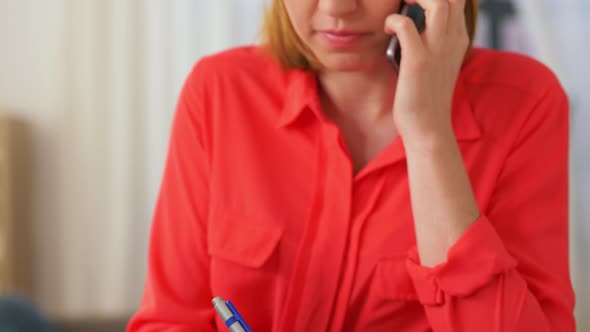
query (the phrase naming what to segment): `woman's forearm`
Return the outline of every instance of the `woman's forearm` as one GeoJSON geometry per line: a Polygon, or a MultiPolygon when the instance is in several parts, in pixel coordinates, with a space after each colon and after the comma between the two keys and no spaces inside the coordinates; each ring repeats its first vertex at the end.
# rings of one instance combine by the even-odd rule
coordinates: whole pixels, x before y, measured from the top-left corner
{"type": "Polygon", "coordinates": [[[404,139],[408,167],[410,191],[417,243],[421,264],[427,267],[432,267],[446,261],[446,256],[449,249],[479,216],[479,210],[459,148],[451,127],[447,129],[438,131],[426,139],[404,139]]]}

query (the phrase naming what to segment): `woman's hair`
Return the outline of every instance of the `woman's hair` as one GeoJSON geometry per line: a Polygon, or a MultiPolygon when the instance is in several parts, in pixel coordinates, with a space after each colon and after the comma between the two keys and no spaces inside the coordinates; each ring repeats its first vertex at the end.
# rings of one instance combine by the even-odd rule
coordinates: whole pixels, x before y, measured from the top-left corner
{"type": "MultiPolygon", "coordinates": [[[[292,69],[315,70],[321,67],[320,63],[310,50],[303,43],[296,33],[292,25],[284,5],[284,0],[271,0],[270,6],[266,8],[263,23],[261,34],[261,40],[262,44],[279,62],[285,69],[292,69]]],[[[470,43],[470,49],[474,40],[476,28],[479,0],[466,0],[465,14],[467,27],[470,43]]]]}

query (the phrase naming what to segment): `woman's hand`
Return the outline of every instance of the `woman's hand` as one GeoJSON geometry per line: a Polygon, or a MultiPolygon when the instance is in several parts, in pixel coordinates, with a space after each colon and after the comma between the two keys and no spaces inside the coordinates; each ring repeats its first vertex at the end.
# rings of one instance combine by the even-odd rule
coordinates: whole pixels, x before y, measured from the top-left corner
{"type": "Polygon", "coordinates": [[[393,111],[394,124],[406,144],[445,135],[452,134],[451,109],[454,90],[457,78],[469,44],[469,40],[464,13],[466,0],[405,0],[409,4],[417,3],[425,9],[426,21],[426,30],[420,35],[410,18],[397,14],[390,15],[386,21],[385,32],[396,35],[401,43],[402,55],[393,111]]]}
{"type": "Polygon", "coordinates": [[[419,35],[414,24],[409,18],[394,14],[386,20],[386,31],[397,34],[402,50],[402,56],[393,109],[393,116],[396,127],[403,140],[407,158],[409,184],[417,245],[422,265],[432,267],[445,262],[449,250],[480,215],[479,210],[459,148],[453,132],[451,113],[452,102],[456,81],[469,44],[469,40],[464,13],[465,0],[406,0],[410,4],[419,3],[426,11],[426,29],[419,35]]]}

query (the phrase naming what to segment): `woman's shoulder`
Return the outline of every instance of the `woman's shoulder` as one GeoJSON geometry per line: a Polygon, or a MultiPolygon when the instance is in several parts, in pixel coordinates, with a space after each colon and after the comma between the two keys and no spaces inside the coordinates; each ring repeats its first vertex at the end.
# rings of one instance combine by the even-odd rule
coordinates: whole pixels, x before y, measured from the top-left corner
{"type": "Polygon", "coordinates": [[[467,85],[487,86],[489,88],[508,89],[514,91],[519,91],[532,98],[539,97],[547,93],[548,90],[562,90],[559,80],[553,71],[544,64],[526,55],[505,51],[500,51],[482,48],[474,48],[470,52],[464,65],[462,72],[463,79],[467,85]]]}
{"type": "Polygon", "coordinates": [[[194,85],[203,86],[207,88],[212,88],[220,84],[224,86],[229,85],[236,88],[246,85],[252,87],[253,83],[257,86],[270,88],[280,86],[284,80],[285,72],[274,58],[261,47],[252,45],[253,46],[242,46],[229,49],[205,56],[197,61],[187,79],[187,84],[194,85]]]}
{"type": "Polygon", "coordinates": [[[279,63],[261,47],[255,46],[244,46],[230,49],[203,57],[198,60],[185,82],[181,95],[181,99],[191,98],[194,104],[198,103],[199,107],[193,107],[202,119],[205,127],[212,132],[238,132],[227,127],[237,124],[243,128],[250,128],[268,123],[268,120],[278,118],[284,105],[288,91],[290,71],[282,69],[279,63]]]}
{"type": "Polygon", "coordinates": [[[523,129],[540,127],[540,123],[552,123],[553,130],[565,130],[562,124],[567,122],[569,111],[568,97],[554,72],[545,65],[538,61],[525,55],[502,51],[497,51],[486,49],[472,49],[461,71],[461,80],[466,89],[470,104],[480,129],[496,142],[504,142],[508,146],[512,146],[523,129]]]}

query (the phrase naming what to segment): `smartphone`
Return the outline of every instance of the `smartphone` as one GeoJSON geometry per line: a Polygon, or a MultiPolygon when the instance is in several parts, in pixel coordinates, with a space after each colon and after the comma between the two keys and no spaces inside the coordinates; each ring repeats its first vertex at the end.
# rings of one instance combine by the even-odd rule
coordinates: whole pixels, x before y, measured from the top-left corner
{"type": "MultiPolygon", "coordinates": [[[[425,21],[425,14],[424,9],[417,4],[411,5],[402,2],[400,14],[404,16],[408,16],[415,24],[419,33],[423,32],[426,26],[425,21]]],[[[394,35],[391,40],[386,52],[387,57],[396,70],[398,70],[401,62],[401,49],[400,44],[398,38],[394,35]]]]}

